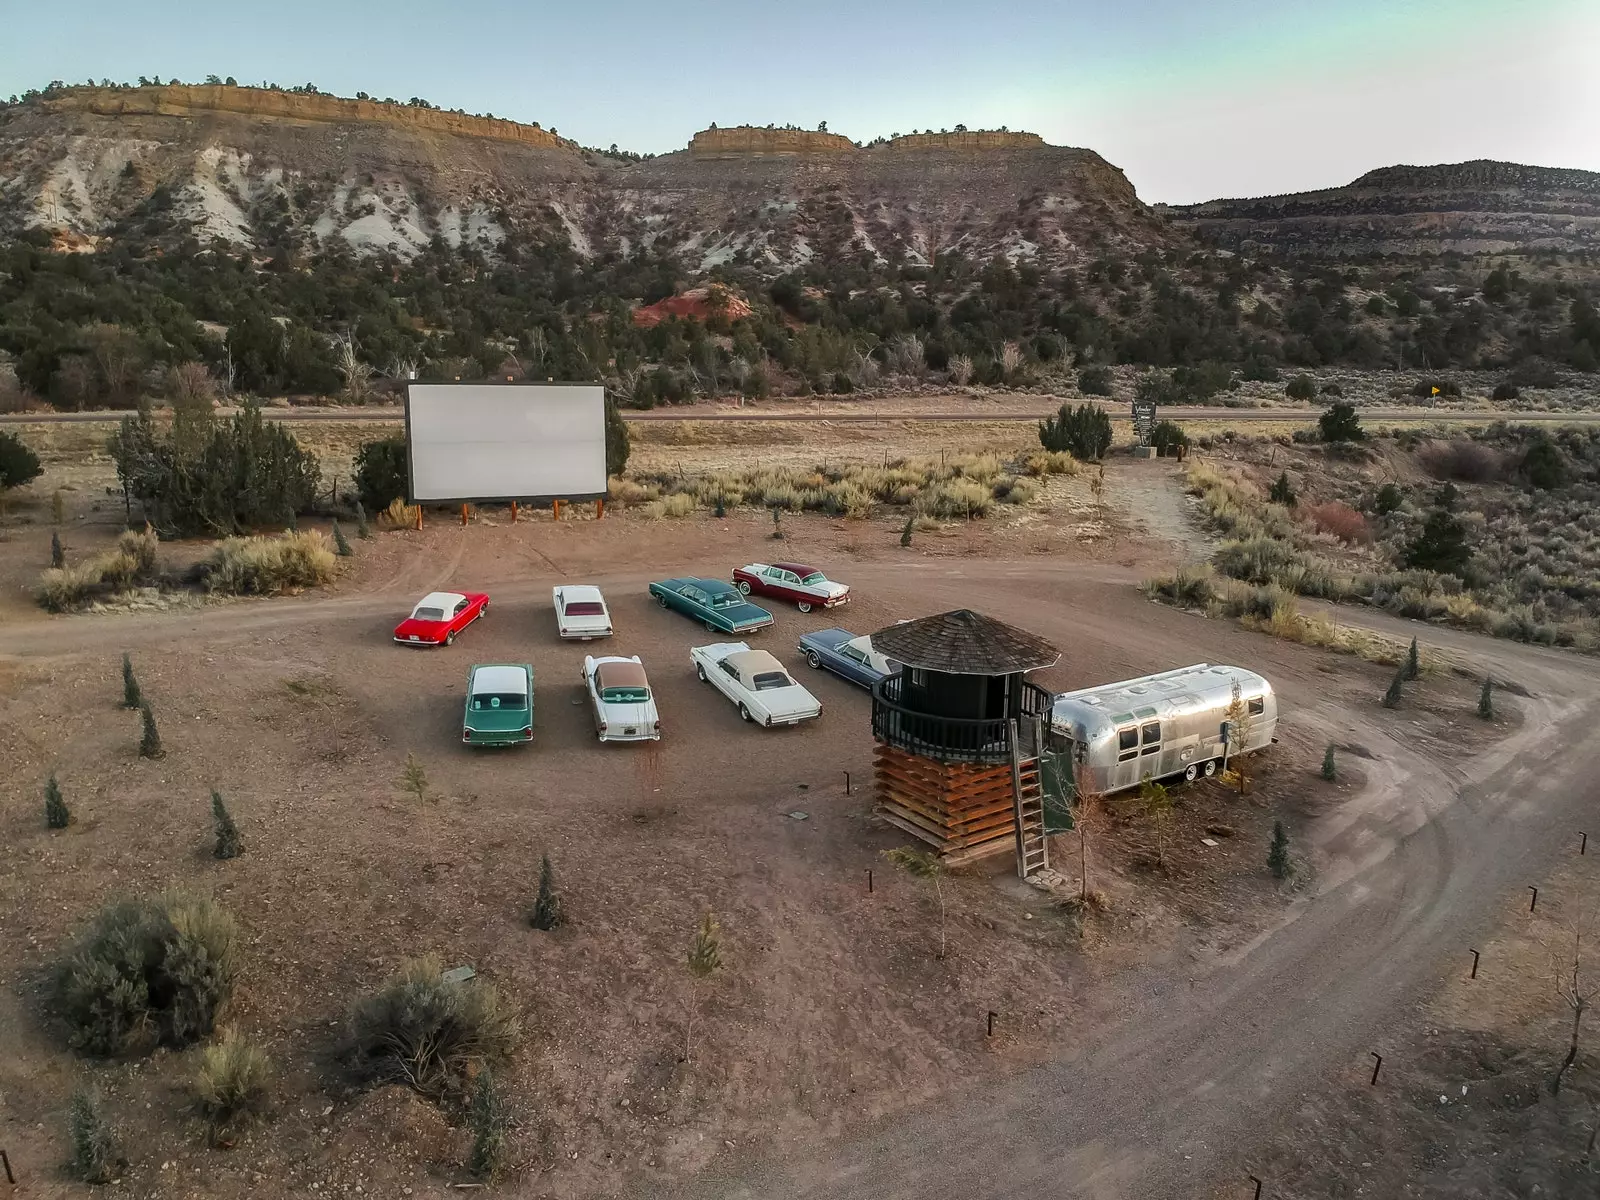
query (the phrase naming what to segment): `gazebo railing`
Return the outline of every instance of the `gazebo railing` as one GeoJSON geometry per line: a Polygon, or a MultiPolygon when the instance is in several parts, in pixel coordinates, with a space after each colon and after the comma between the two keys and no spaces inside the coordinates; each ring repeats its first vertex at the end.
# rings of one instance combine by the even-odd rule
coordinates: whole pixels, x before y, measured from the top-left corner
{"type": "MultiPolygon", "coordinates": [[[[874,737],[881,742],[920,756],[946,762],[1003,763],[1010,761],[1009,718],[979,719],[943,717],[910,709],[903,705],[904,679],[899,672],[880,681],[873,689],[872,725],[874,737]]],[[[1049,691],[1023,680],[1021,714],[1025,734],[1035,716],[1048,720],[1054,697],[1049,691]]]]}

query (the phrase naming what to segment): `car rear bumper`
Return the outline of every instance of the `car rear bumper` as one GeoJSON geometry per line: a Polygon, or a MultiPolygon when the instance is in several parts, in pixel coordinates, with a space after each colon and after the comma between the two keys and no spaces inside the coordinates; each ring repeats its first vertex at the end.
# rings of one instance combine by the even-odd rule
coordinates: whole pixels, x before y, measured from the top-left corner
{"type": "Polygon", "coordinates": [[[534,740],[531,734],[525,734],[520,731],[511,732],[495,731],[470,731],[462,736],[462,744],[479,747],[499,746],[530,743],[534,740]]]}
{"type": "Polygon", "coordinates": [[[445,644],[443,639],[434,640],[409,637],[404,638],[396,636],[392,640],[397,644],[410,647],[437,647],[445,644]]]}
{"type": "Polygon", "coordinates": [[[599,735],[599,740],[603,742],[633,742],[658,741],[662,738],[660,732],[630,734],[609,731],[599,735]]]}
{"type": "Polygon", "coordinates": [[[588,641],[613,636],[613,628],[607,627],[603,629],[589,630],[558,630],[561,639],[566,640],[588,641]]]}

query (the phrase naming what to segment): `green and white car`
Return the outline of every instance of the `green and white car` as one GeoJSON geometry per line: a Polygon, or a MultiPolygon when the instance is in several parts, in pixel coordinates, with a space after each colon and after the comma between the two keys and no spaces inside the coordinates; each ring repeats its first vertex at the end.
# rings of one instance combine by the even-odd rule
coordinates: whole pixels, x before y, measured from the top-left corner
{"type": "Polygon", "coordinates": [[[497,746],[531,742],[533,735],[534,680],[532,666],[524,664],[478,664],[470,668],[462,730],[462,743],[474,746],[497,746]]]}

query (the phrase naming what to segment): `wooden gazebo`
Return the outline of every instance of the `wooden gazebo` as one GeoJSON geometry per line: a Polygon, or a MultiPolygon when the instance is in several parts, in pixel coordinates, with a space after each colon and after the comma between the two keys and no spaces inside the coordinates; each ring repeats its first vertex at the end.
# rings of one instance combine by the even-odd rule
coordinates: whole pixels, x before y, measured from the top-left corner
{"type": "Polygon", "coordinates": [[[1037,750],[1031,732],[1048,719],[1054,696],[1023,678],[1027,672],[1056,664],[1061,652],[1039,637],[965,608],[892,626],[871,635],[874,649],[903,667],[877,684],[873,692],[873,731],[876,742],[877,811],[884,819],[935,847],[947,861],[961,861],[1016,847],[1023,875],[1043,865],[1042,813],[1035,832],[1030,814],[1038,808],[1037,750]],[[1036,855],[1029,849],[1036,831],[1039,844],[1036,855]]]}

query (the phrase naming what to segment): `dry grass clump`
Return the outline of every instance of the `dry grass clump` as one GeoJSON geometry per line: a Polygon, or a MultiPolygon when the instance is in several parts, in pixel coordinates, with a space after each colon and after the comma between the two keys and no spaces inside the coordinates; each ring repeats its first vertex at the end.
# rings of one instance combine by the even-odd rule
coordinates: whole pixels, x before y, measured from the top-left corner
{"type": "Polygon", "coordinates": [[[228,538],[218,545],[204,565],[204,576],[207,589],[216,593],[239,595],[277,595],[291,590],[321,585],[332,579],[335,573],[336,556],[326,536],[317,531],[296,531],[273,537],[228,538]]]}
{"type": "Polygon", "coordinates": [[[1078,461],[1067,451],[1047,451],[1041,450],[1032,452],[1022,459],[1021,468],[1027,475],[1040,477],[1058,474],[1071,475],[1077,474],[1080,468],[1078,461]]]}
{"type": "Polygon", "coordinates": [[[83,607],[98,597],[124,592],[154,575],[158,542],[155,532],[147,526],[143,531],[123,531],[114,548],[79,565],[48,569],[42,573],[37,593],[39,604],[53,612],[69,612],[83,607]]]}
{"type": "Polygon", "coordinates": [[[380,515],[392,529],[411,529],[416,527],[420,512],[420,506],[407,505],[403,499],[396,497],[380,515]]]}
{"type": "Polygon", "coordinates": [[[366,1082],[401,1082],[432,1098],[460,1097],[472,1067],[495,1064],[511,1054],[520,1038],[520,1021],[493,986],[480,981],[446,982],[439,958],[428,956],[407,962],[379,991],[358,1001],[350,1013],[346,1058],[356,1076],[366,1082]]]}
{"type": "Polygon", "coordinates": [[[150,1049],[155,1045],[184,1046],[209,1035],[231,993],[237,966],[238,931],[232,916],[209,899],[175,892],[150,900],[125,901],[105,906],[69,949],[56,978],[56,1003],[69,1028],[69,1043],[92,1055],[106,1056],[150,1049]]]}
{"type": "Polygon", "coordinates": [[[643,510],[644,514],[653,519],[677,519],[689,516],[697,508],[694,496],[680,493],[651,501],[644,505],[643,510]]]}
{"type": "Polygon", "coordinates": [[[921,491],[915,505],[925,515],[938,519],[950,519],[984,517],[989,512],[994,500],[991,486],[974,478],[962,477],[940,481],[921,491]]]}
{"type": "Polygon", "coordinates": [[[1371,542],[1371,531],[1365,516],[1350,505],[1337,501],[1331,501],[1326,503],[1310,506],[1305,509],[1306,516],[1317,529],[1351,545],[1371,542]]]}
{"type": "Polygon", "coordinates": [[[194,1109],[206,1123],[211,1141],[218,1146],[230,1146],[241,1131],[265,1112],[268,1105],[272,1074],[270,1060],[260,1047],[229,1029],[219,1041],[203,1050],[194,1081],[194,1109]]]}

